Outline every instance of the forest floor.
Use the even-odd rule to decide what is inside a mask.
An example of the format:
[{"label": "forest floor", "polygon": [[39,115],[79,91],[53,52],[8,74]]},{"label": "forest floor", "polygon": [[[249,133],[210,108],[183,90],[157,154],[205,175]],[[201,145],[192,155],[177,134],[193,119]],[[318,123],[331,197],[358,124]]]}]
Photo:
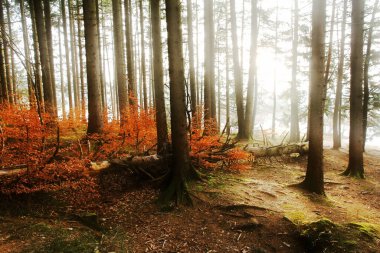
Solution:
[{"label": "forest floor", "polygon": [[347,151],[325,150],[325,180],[326,198],[308,194],[290,185],[300,182],[305,174],[306,157],[261,159],[255,162],[251,169],[239,172],[216,171],[208,173],[207,180],[189,185],[195,206],[165,211],[159,208],[156,202],[158,190],[148,186],[133,187],[125,190],[109,190],[108,194],[103,194],[95,205],[84,203],[82,208],[65,205],[56,197],[37,196],[30,198],[3,201],[0,210],[0,252],[193,252],[380,252],[379,232],[380,228],[380,152],[375,151],[365,154],[365,180],[361,180],[339,176],[347,164]]}]

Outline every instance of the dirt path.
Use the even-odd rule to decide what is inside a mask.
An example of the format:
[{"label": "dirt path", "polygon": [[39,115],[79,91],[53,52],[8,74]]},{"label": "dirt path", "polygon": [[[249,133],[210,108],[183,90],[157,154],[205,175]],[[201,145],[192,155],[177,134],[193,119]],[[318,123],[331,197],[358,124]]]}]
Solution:
[{"label": "dirt path", "polygon": [[[304,242],[300,239],[298,226],[325,218],[339,224],[354,223],[368,223],[378,227],[380,223],[380,157],[366,154],[365,161],[366,180],[358,180],[339,176],[347,163],[347,154],[339,151],[325,150],[326,199],[311,195],[289,186],[302,180],[306,164],[305,157],[294,160],[282,159],[262,160],[255,164],[252,169],[240,173],[215,172],[210,175],[207,181],[191,185],[194,207],[175,209],[168,212],[159,209],[155,202],[158,191],[149,187],[139,188],[103,196],[96,208],[96,217],[100,230],[87,223],[69,216],[57,215],[56,206],[45,203],[42,210],[40,203],[29,207],[34,210],[34,216],[29,213],[17,215],[0,213],[0,252],[58,252],[98,252],[284,252],[306,252]],[[379,241],[375,241],[370,244],[360,244],[354,252],[378,252]],[[60,213],[70,213],[67,209]],[[82,211],[94,212],[94,209]]]}]

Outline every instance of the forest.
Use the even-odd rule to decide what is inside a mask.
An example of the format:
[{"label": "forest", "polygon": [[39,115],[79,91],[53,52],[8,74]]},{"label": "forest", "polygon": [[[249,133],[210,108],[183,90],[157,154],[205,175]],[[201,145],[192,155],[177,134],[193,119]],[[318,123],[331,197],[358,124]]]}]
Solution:
[{"label": "forest", "polygon": [[0,252],[91,253],[110,252],[257,252],[380,252],[380,0],[71,0],[0,0]]}]

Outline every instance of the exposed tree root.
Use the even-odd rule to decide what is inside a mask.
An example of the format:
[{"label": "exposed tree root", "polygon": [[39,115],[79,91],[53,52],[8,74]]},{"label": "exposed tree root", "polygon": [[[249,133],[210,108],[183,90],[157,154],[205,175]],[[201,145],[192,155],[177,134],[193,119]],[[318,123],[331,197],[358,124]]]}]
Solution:
[{"label": "exposed tree root", "polygon": [[251,147],[245,146],[244,150],[253,154],[255,158],[266,157],[280,156],[285,155],[296,156],[303,155],[308,153],[308,143],[293,143],[295,144],[282,145],[266,147]]}]

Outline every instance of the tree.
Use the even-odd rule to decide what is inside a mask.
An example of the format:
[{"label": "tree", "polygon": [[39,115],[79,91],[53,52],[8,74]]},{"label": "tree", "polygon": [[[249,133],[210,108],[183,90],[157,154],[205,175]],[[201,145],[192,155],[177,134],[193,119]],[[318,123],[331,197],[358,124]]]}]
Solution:
[{"label": "tree", "polygon": [[297,84],[297,79],[298,57],[298,37],[299,19],[298,0],[294,0],[294,21],[293,28],[292,51],[292,71],[291,94],[291,105],[290,128],[290,133],[289,142],[297,142],[300,140],[299,121],[298,95]]},{"label": "tree", "polygon": [[168,141],[168,134],[166,116],[165,101],[164,94],[163,71],[162,47],[161,30],[160,5],[160,1],[156,0],[150,0],[151,19],[152,29],[153,56],[154,87],[155,100],[156,118],[157,140],[157,152],[158,154],[166,152]]},{"label": "tree", "polygon": [[26,59],[25,64],[27,73],[28,93],[29,99],[29,103],[31,107],[35,106],[35,100],[36,102],[35,95],[35,88],[33,87],[33,83],[31,73],[32,75],[32,70],[30,62],[30,58],[29,39],[27,25],[26,23],[25,10],[24,0],[20,0],[20,7],[21,19],[23,36],[24,48],[25,57]]},{"label": "tree", "polygon": [[311,70],[309,101],[309,152],[306,176],[304,180],[300,185],[303,188],[311,192],[324,195],[323,161],[323,118],[324,104],[326,88],[324,80],[325,68],[325,46],[326,4],[326,0],[313,0],[312,13],[312,35],[311,42],[312,50],[310,72]]},{"label": "tree", "polygon": [[51,76],[50,65],[50,59],[49,55],[47,37],[44,18],[43,13],[42,2],[39,0],[32,0],[34,9],[36,29],[40,56],[42,74],[43,92],[44,97],[45,109],[50,115],[55,116],[56,114],[56,110],[55,106],[53,89]]},{"label": "tree", "polygon": [[211,121],[209,120],[216,120],[215,82],[215,34],[214,27],[213,0],[206,0],[204,8],[204,15],[205,23],[204,21],[205,35],[204,40],[205,46],[204,48],[205,52],[204,83],[204,110],[205,128],[208,132],[212,126],[210,125]]},{"label": "tree", "polygon": [[191,0],[187,0],[187,17],[188,39],[188,44],[189,50],[188,48],[189,56],[189,67],[190,83],[191,105],[191,109],[193,117],[196,111],[197,104],[196,83],[194,64],[194,53],[193,32],[193,25],[192,21],[193,17],[192,12],[192,2]]},{"label": "tree", "polygon": [[10,70],[9,57],[9,42],[7,37],[7,33],[5,27],[4,14],[3,5],[3,1],[0,1],[0,22],[2,38],[3,46],[3,56],[5,72],[5,78],[6,82],[4,84],[7,88],[7,93],[6,91],[7,97],[7,101],[11,104],[13,104],[13,89]]},{"label": "tree", "polygon": [[169,186],[163,193],[161,199],[164,203],[173,200],[178,204],[187,203],[191,200],[186,189],[186,182],[191,168],[190,164],[187,131],[186,109],[185,98],[185,82],[182,43],[181,14],[181,5],[180,0],[165,0],[166,10],[166,17],[168,36],[169,69],[170,83],[170,98],[171,120],[171,130],[173,157],[171,175]]},{"label": "tree", "polygon": [[336,92],[335,99],[333,117],[333,149],[339,149],[341,146],[341,112],[342,96],[342,92],[343,70],[344,64],[345,42],[345,34],[346,24],[347,0],[344,0],[344,4],[342,16],[341,33],[341,37],[339,55],[338,71],[337,78]]},{"label": "tree", "polygon": [[365,58],[364,63],[364,80],[363,107],[363,150],[365,150],[365,146],[367,133],[368,117],[369,93],[369,70],[371,58],[371,51],[373,39],[373,31],[375,24],[375,19],[379,3],[379,0],[376,0],[375,4],[373,8],[372,15],[369,28],[368,33],[367,45]]},{"label": "tree", "polygon": [[103,117],[101,101],[102,97],[101,98],[100,68],[99,45],[97,24],[96,5],[97,0],[83,0],[84,29],[85,33],[86,64],[87,70],[88,94],[88,125],[87,134],[97,133],[101,133],[103,126]]},{"label": "tree", "polygon": [[363,90],[362,86],[363,78],[363,45],[364,9],[364,0],[357,0],[352,2],[352,12],[351,19],[352,17],[351,36],[351,55],[350,62],[351,60],[350,100],[350,122],[349,145],[349,159],[348,168],[342,173],[345,175],[360,178],[364,178],[363,155]]},{"label": "tree", "polygon": [[143,9],[142,0],[139,0],[140,23],[140,27],[141,31],[140,30],[141,50],[141,73],[142,79],[143,99],[143,107],[146,111],[148,108],[147,92],[146,73],[145,54],[145,48],[144,29],[144,16]]},{"label": "tree", "polygon": [[129,99],[130,97],[129,103],[133,105],[133,99],[131,98],[135,96],[136,88],[135,71],[133,53],[133,39],[132,22],[131,5],[130,0],[126,0],[124,1],[125,13],[125,21],[126,39],[126,43],[127,63],[128,85]]},{"label": "tree", "polygon": [[257,49],[258,27],[258,17],[257,4],[257,0],[251,0],[251,37],[250,60],[249,79],[248,83],[247,100],[246,104],[245,119],[243,136],[240,136],[244,139],[249,139],[252,134],[253,126],[254,103],[253,99],[254,89],[256,78],[256,63]]},{"label": "tree", "polygon": [[244,128],[245,125],[244,120],[244,112],[243,91],[242,74],[240,65],[238,48],[237,41],[236,15],[235,6],[235,0],[231,0],[230,3],[231,28],[232,39],[233,55],[233,68],[235,87],[235,97],[237,110],[238,122],[238,133],[237,137],[243,140],[245,131]]},{"label": "tree", "polygon": [[73,107],[72,88],[71,80],[70,65],[70,56],[68,42],[68,37],[66,15],[65,0],[61,0],[61,7],[60,5],[63,23],[64,41],[65,52],[66,64],[66,78],[68,90],[69,106],[69,117],[72,118],[73,116]]},{"label": "tree", "polygon": [[[15,66],[14,51],[12,48],[13,47],[11,44],[10,49],[11,47],[10,53],[11,69],[12,88],[13,92],[12,97],[14,103],[16,104],[17,102],[17,90],[16,77],[17,75],[15,71]],[[14,43],[12,41],[14,40],[11,22],[11,20],[10,5],[8,0],[6,2],[7,18],[8,26],[8,30],[9,34],[8,35],[10,43],[10,44]]]},{"label": "tree", "polygon": [[51,15],[50,0],[45,0],[43,1],[44,9],[44,17],[46,32],[46,36],[48,49],[49,61],[50,68],[51,86],[53,94],[54,106],[54,108],[57,108],[56,93],[55,75],[54,66],[53,42],[52,39],[52,28],[51,19],[52,21]]},{"label": "tree", "polygon": [[121,121],[122,125],[126,116],[126,111],[128,104],[128,95],[126,79],[125,66],[124,44],[122,23],[121,6],[121,0],[112,0],[113,24],[114,44],[115,62],[117,78],[117,86],[118,92],[119,108]]}]

